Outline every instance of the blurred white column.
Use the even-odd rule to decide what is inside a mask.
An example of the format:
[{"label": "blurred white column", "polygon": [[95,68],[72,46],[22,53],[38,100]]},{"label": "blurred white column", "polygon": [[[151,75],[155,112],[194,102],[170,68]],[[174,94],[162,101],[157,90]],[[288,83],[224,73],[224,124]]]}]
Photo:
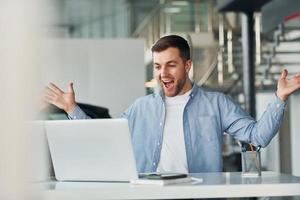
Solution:
[{"label": "blurred white column", "polygon": [[41,49],[41,33],[39,29],[46,25],[42,23],[43,15],[41,15],[44,5],[41,0],[0,0],[0,199],[33,199],[38,196],[32,190],[30,179],[30,169],[34,164],[30,158],[30,136],[25,130],[23,122],[31,120],[36,112],[37,105],[36,104],[38,98],[36,91],[37,86],[36,79],[39,71],[38,66]]}]

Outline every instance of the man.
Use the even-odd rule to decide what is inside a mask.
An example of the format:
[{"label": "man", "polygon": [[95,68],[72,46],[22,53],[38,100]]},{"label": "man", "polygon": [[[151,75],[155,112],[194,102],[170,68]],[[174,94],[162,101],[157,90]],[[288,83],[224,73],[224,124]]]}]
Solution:
[{"label": "man", "polygon": [[[152,48],[155,77],[161,88],[160,92],[137,99],[121,116],[128,119],[137,166],[139,172],[145,172],[166,171],[190,173],[205,172],[214,172],[222,170],[222,138],[224,132],[228,133],[237,139],[258,146],[266,146],[274,136],[278,130],[282,120],[286,101],[289,95],[300,88],[300,72],[289,80],[285,69],[278,82],[278,88],[273,100],[268,106],[260,120],[256,121],[252,118],[238,105],[228,97],[218,92],[208,92],[199,87],[187,77],[192,64],[189,45],[185,39],[175,35],[170,35],[159,39]],[[45,99],[49,103],[53,104],[66,111],[71,119],[85,119],[89,118],[76,104],[72,82],[69,86],[68,92],[64,92],[52,83],[47,88]]]}]

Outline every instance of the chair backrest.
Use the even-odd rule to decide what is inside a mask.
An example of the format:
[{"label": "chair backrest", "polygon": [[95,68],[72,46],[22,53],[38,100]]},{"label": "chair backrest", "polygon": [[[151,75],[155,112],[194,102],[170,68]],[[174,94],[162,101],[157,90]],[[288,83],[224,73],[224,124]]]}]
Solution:
[{"label": "chair backrest", "polygon": [[[111,117],[107,108],[93,105],[81,103],[77,103],[80,108],[89,116],[93,119],[111,118]],[[39,113],[38,119],[47,120],[59,120],[68,119],[67,114],[64,110],[60,109],[55,106],[51,105],[48,106],[48,107],[43,110]]]}]

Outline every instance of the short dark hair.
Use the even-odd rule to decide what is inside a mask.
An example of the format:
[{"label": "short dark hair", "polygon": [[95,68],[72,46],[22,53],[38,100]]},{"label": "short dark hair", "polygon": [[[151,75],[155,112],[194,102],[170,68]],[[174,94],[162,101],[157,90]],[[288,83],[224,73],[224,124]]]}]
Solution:
[{"label": "short dark hair", "polygon": [[180,36],[176,35],[169,35],[161,38],[153,45],[151,49],[152,53],[155,52],[160,52],[165,50],[171,47],[177,48],[179,49],[181,58],[185,61],[191,59],[190,52],[190,48],[188,43],[185,39]]}]

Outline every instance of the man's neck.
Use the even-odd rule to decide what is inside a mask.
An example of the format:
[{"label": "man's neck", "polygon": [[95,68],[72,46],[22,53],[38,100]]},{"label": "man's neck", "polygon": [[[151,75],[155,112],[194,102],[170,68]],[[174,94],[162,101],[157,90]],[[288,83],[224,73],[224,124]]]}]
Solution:
[{"label": "man's neck", "polygon": [[192,84],[191,80],[189,79],[188,78],[183,88],[182,87],[182,91],[177,95],[183,95],[187,92],[191,90],[193,85]]}]

